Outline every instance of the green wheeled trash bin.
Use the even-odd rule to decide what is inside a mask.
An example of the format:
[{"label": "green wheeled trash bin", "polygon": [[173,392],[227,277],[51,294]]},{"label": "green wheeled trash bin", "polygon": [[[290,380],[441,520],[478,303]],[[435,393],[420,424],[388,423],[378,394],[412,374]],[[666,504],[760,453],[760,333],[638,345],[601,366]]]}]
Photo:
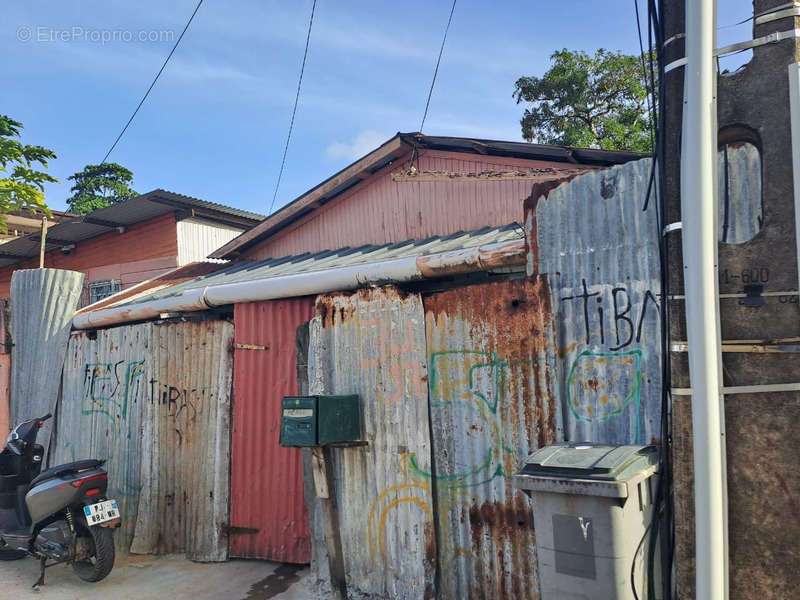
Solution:
[{"label": "green wheeled trash bin", "polygon": [[541,595],[542,600],[634,600],[632,578],[640,599],[647,599],[647,540],[654,511],[658,465],[658,447],[634,445],[615,446],[587,444],[556,444],[541,449],[529,456],[524,467],[514,478],[515,485],[532,497]]}]

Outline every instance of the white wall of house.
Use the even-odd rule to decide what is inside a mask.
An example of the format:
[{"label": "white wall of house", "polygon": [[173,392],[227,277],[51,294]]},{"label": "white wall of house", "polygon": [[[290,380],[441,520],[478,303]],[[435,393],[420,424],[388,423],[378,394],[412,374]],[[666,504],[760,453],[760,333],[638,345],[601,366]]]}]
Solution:
[{"label": "white wall of house", "polygon": [[178,266],[182,266],[195,261],[203,261],[212,252],[239,235],[244,230],[195,218],[188,218],[177,222]]}]

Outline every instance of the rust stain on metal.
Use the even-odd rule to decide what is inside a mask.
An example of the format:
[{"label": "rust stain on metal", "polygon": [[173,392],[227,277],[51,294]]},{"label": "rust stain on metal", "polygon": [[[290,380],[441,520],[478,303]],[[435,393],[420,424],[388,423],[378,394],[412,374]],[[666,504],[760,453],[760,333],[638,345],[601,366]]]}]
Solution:
[{"label": "rust stain on metal", "polygon": [[448,253],[448,262],[443,265],[441,256],[425,256],[417,259],[417,267],[423,277],[435,277],[515,266],[521,266],[525,264],[526,258],[526,246],[523,239],[517,242],[505,243],[494,248],[479,249],[476,254],[473,249],[462,250],[465,260],[457,266],[451,264],[454,252]]},{"label": "rust stain on metal", "polygon": [[[365,288],[349,294],[327,294],[317,298],[317,316],[310,324],[309,376],[310,392],[314,394],[358,393],[361,402],[363,437],[370,446],[337,450],[336,464],[341,538],[348,571],[348,583],[353,595],[381,598],[415,599],[434,597],[437,542],[433,524],[433,502],[430,480],[425,475],[431,473],[429,428],[425,425],[428,409],[424,317],[420,294],[403,292],[389,286],[381,288]],[[317,550],[325,543],[315,535],[313,570],[325,562]]]},{"label": "rust stain on metal", "polygon": [[539,181],[551,179],[555,176],[570,173],[579,174],[587,169],[575,170],[556,169],[551,167],[507,170],[491,169],[467,172],[424,170],[417,170],[413,168],[392,173],[391,177],[393,182],[407,182],[466,181],[487,180],[491,181],[510,180],[522,181],[529,180],[535,180]]},{"label": "rust stain on metal", "polygon": [[544,277],[474,286],[434,294],[425,298],[436,488],[440,530],[440,563],[448,567],[441,572],[443,597],[539,598],[530,499],[511,486],[510,478],[532,450],[553,442],[560,437],[560,419],[554,391],[555,339],[549,287]]}]

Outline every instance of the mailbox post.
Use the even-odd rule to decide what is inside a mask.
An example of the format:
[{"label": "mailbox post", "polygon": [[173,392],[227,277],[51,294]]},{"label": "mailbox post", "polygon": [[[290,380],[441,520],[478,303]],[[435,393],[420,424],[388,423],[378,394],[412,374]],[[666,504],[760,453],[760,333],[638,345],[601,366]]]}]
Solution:
[{"label": "mailbox post", "polygon": [[321,503],[333,594],[341,600],[347,600],[346,581],[332,466],[331,451],[333,447],[366,446],[366,441],[361,441],[361,423],[358,395],[346,395],[332,396],[316,395],[286,397],[282,399],[279,445],[286,447],[310,447],[312,452],[312,469],[316,493]]}]

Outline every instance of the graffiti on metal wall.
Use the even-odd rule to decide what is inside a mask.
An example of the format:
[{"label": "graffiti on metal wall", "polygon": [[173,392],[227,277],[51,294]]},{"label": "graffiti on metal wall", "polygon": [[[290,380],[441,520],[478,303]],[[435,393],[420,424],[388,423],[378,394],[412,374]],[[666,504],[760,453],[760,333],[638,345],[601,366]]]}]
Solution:
[{"label": "graffiti on metal wall", "polygon": [[[424,365],[416,356],[416,345],[411,321],[405,321],[405,331],[397,338],[397,332],[392,335],[392,323],[380,318],[362,318],[360,322],[361,332],[361,339],[368,339],[371,334],[374,341],[370,346],[374,352],[373,356],[364,357],[360,363],[362,369],[380,368],[386,371],[385,379],[389,384],[389,390],[382,387],[375,390],[380,400],[388,404],[400,403],[406,395],[421,398],[426,392]],[[395,360],[388,360],[381,354],[387,347]],[[408,385],[409,389],[404,389],[404,385]]]},{"label": "graffiti on metal wall", "polygon": [[642,441],[641,402],[644,364],[648,357],[648,346],[652,348],[653,340],[646,340],[647,332],[656,330],[661,309],[655,292],[642,286],[641,282],[628,282],[624,284],[589,284],[582,278],[578,287],[561,296],[561,332],[567,332],[567,340],[562,333],[561,355],[571,359],[566,366],[566,407],[577,422],[598,423],[632,412],[634,416],[633,441]]},{"label": "graffiti on metal wall", "polygon": [[[428,390],[433,421],[464,429],[464,435],[480,437],[486,446],[484,454],[476,457],[474,464],[457,464],[455,468],[435,473],[421,467],[415,452],[405,452],[398,458],[397,467],[402,482],[383,489],[371,506],[367,519],[366,539],[373,562],[379,557],[386,563],[385,529],[388,516],[393,508],[410,502],[424,512],[427,518],[433,518],[432,486],[436,485],[441,528],[449,527],[448,514],[463,507],[468,512],[471,506],[471,488],[491,484],[498,480],[509,480],[525,457],[506,443],[502,423],[502,413],[507,403],[505,383],[512,368],[530,366],[532,361],[510,362],[491,351],[471,350],[433,352],[429,356],[428,366],[430,375]],[[443,548],[444,556],[469,556],[473,550],[467,547]],[[542,359],[552,366],[556,361],[555,354]],[[439,538],[448,544],[453,536],[445,535]]]},{"label": "graffiti on metal wall", "polygon": [[83,415],[102,414],[113,422],[118,433],[127,419],[130,405],[138,401],[140,391],[145,391],[150,403],[166,408],[166,415],[174,421],[176,434],[181,438],[183,430],[197,417],[203,406],[213,400],[216,391],[203,388],[188,388],[171,385],[152,378],[145,381],[145,360],[126,361],[122,360],[115,363],[85,363],[83,370],[84,391],[81,409]]},{"label": "graffiti on metal wall", "polygon": [[[496,477],[506,477],[514,474],[519,458],[514,449],[507,446],[504,440],[501,414],[505,382],[508,370],[514,366],[531,365],[530,361],[523,363],[510,363],[502,359],[494,352],[471,350],[434,352],[429,356],[430,374],[430,405],[436,422],[447,423],[466,428],[466,435],[479,435],[487,441],[487,449],[474,465],[457,465],[453,472],[436,474],[437,485],[441,488],[465,488],[488,483]],[[435,476],[418,468],[415,455],[409,457],[409,466],[415,474],[425,479]]]},{"label": "graffiti on metal wall", "polygon": [[114,363],[88,363],[84,365],[84,391],[81,410],[84,415],[98,413],[107,417],[116,425],[118,430],[121,426],[121,422],[126,420],[129,405],[137,395],[139,390],[140,380],[144,372],[144,360],[120,361]]}]

